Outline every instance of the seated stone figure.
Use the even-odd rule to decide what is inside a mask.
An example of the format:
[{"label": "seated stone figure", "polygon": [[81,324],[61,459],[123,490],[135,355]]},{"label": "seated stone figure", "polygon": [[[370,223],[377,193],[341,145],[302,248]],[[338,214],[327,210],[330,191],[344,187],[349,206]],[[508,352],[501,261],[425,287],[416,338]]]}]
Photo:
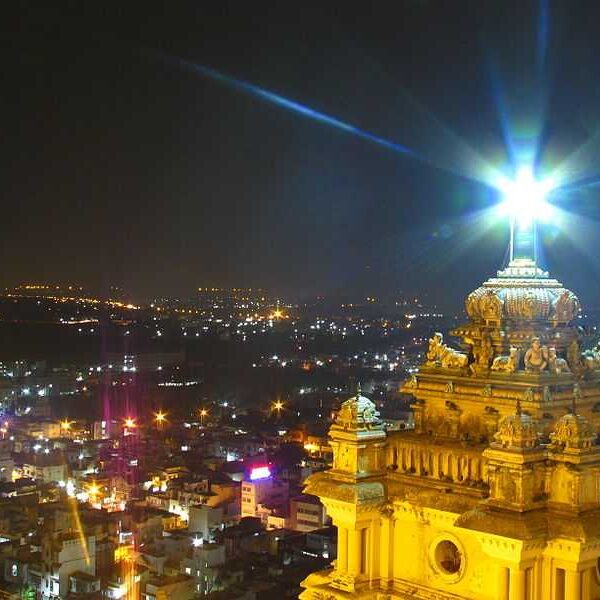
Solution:
[{"label": "seated stone figure", "polygon": [[546,346],[542,346],[539,338],[535,337],[531,341],[531,345],[525,354],[524,358],[525,370],[532,372],[541,372],[545,370],[548,364],[548,350]]},{"label": "seated stone figure", "polygon": [[570,369],[566,360],[557,356],[556,348],[550,347],[548,350],[548,367],[550,372],[559,374],[560,373],[571,373]]},{"label": "seated stone figure", "polygon": [[432,366],[439,365],[441,362],[442,356],[445,350],[446,350],[446,346],[443,341],[443,334],[439,332],[435,332],[429,341],[429,345],[428,350],[426,356],[427,360],[426,364]]}]

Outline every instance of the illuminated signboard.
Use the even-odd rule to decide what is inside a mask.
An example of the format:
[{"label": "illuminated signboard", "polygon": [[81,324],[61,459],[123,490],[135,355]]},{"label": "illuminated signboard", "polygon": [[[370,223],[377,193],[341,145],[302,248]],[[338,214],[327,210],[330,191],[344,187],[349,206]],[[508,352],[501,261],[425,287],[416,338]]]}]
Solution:
[{"label": "illuminated signboard", "polygon": [[262,479],[270,477],[271,473],[268,466],[262,466],[260,467],[255,467],[251,469],[250,476],[250,480],[254,481],[255,480]]}]

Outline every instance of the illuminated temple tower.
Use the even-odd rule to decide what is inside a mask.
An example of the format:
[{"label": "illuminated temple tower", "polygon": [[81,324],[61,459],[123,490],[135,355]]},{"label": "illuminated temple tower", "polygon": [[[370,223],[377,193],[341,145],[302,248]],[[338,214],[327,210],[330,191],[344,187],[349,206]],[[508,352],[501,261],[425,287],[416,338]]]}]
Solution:
[{"label": "illuminated temple tower", "polygon": [[338,557],[330,569],[312,574],[303,583],[302,599],[382,598],[504,600],[559,600],[600,599],[600,448],[596,440],[600,417],[600,356],[594,351],[580,352],[581,334],[575,323],[580,309],[577,297],[536,265],[534,238],[512,236],[510,265],[466,297],[467,323],[450,333],[461,340],[462,352],[448,347],[439,333],[432,336],[424,364],[402,389],[413,396],[415,429],[385,432],[372,402],[359,393],[344,403],[329,434],[334,454],[333,469],[310,476],[305,490],[320,497],[338,529]]}]

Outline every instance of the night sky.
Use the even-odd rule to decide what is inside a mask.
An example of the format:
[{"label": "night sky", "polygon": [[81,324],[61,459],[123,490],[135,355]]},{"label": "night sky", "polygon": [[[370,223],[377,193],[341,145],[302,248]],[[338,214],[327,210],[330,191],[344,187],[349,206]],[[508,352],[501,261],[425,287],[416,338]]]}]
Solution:
[{"label": "night sky", "polygon": [[[507,224],[500,221],[483,233],[478,215],[498,201],[496,191],[467,177],[478,170],[466,146],[498,168],[510,168],[506,139],[507,128],[534,139],[540,168],[548,170],[586,143],[586,175],[600,169],[600,70],[600,46],[594,2],[454,2],[405,0],[362,4],[365,12],[353,12],[341,3],[272,3],[215,2],[165,3],[161,11],[147,3],[113,9],[102,3],[18,3],[20,11],[6,16],[2,61],[2,195],[0,287],[27,281],[76,282],[99,292],[119,284],[140,301],[158,295],[190,297],[198,286],[261,286],[281,294],[389,293],[417,289],[450,306],[503,264],[508,236]],[[560,196],[561,206],[577,214],[560,227],[544,227],[546,266],[590,304],[600,292],[597,252],[600,189],[590,185]],[[233,85],[212,79],[188,67],[194,62],[272,92],[410,149],[418,159],[276,105]]]}]

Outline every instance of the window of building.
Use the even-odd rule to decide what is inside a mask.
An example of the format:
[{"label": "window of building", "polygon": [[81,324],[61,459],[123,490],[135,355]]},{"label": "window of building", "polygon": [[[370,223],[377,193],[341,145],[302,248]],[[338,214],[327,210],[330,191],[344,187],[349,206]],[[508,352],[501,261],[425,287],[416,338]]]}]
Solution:
[{"label": "window of building", "polygon": [[451,540],[443,540],[436,546],[434,555],[437,567],[444,573],[449,574],[455,574],[459,572],[462,562],[462,556],[458,547]]}]

